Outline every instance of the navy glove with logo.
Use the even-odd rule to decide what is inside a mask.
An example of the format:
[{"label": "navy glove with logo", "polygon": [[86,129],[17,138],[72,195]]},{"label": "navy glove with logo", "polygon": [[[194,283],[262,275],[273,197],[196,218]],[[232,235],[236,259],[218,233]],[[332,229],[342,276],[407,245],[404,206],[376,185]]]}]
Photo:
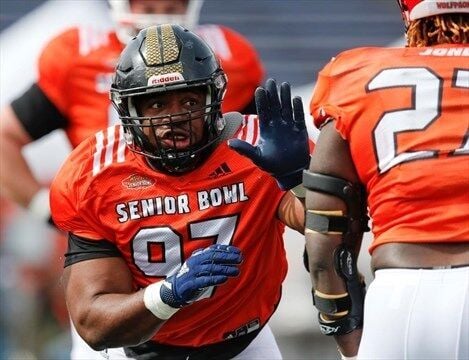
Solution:
[{"label": "navy glove with logo", "polygon": [[261,169],[271,174],[276,180],[281,190],[288,190],[302,183],[302,172],[309,164],[310,157],[309,153],[308,134],[306,128],[302,101],[300,97],[296,97],[291,100],[291,92],[290,85],[285,82],[281,84],[279,97],[275,80],[268,79],[265,88],[260,87],[256,89],[255,98],[259,121],[260,137],[257,147],[239,139],[230,139],[228,145],[240,154],[249,158]]},{"label": "navy glove with logo", "polygon": [[179,308],[198,300],[207,288],[213,286],[225,283],[229,277],[233,277],[239,274],[238,266],[242,261],[242,256],[241,252],[237,247],[218,244],[202,249],[196,250],[187,260],[182,266],[176,274],[169,277],[164,281],[160,289],[160,296],[162,301],[173,308]]}]

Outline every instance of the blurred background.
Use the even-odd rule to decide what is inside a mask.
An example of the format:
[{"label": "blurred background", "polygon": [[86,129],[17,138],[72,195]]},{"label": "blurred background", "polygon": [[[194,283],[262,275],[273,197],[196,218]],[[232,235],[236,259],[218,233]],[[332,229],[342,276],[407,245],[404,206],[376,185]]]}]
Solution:
[{"label": "blurred background", "polygon": [[[201,23],[212,23],[226,25],[246,36],[256,47],[265,66],[266,76],[291,83],[295,94],[303,97],[306,113],[317,73],[335,54],[350,48],[362,46],[397,46],[403,44],[403,27],[395,1],[380,0],[205,0],[201,13]],[[60,283],[64,244],[58,244],[55,232],[16,207],[1,199],[0,232],[0,359],[67,359],[70,345],[67,314],[63,304]],[[65,28],[79,24],[105,28],[112,26],[105,0],[1,0],[0,5],[0,103],[2,107],[26,89],[35,78],[37,56],[47,40]],[[285,241],[290,267],[285,283],[282,301],[270,322],[285,359],[337,359],[338,355],[333,340],[320,334],[311,298],[309,277],[302,264],[303,237],[287,229]],[[35,173],[47,185],[71,149],[61,131],[57,131],[26,147],[25,154]],[[359,267],[369,282],[371,278],[367,253],[368,237],[364,241]],[[309,131],[315,135],[316,131],[309,120]]]}]

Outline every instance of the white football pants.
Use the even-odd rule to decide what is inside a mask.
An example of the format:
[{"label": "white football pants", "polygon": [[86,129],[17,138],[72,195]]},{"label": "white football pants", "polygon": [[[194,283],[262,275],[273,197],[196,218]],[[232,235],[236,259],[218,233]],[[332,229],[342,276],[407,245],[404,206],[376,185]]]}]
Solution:
[{"label": "white football pants", "polygon": [[358,354],[358,359],[423,359],[428,360],[435,359],[469,359],[469,266],[460,268],[431,270],[421,269],[385,269],[376,271],[375,278],[368,289],[365,301],[364,325],[362,338]]},{"label": "white football pants", "polygon": [[[282,360],[282,356],[279,349],[273,334],[269,326],[265,325],[261,331],[245,350],[235,357],[234,360],[252,360],[256,359],[263,360]],[[113,348],[106,351],[100,352],[95,351],[89,347],[83,339],[79,335],[74,328],[72,323],[72,343],[71,360],[126,360],[130,359],[125,354],[123,348]]]}]

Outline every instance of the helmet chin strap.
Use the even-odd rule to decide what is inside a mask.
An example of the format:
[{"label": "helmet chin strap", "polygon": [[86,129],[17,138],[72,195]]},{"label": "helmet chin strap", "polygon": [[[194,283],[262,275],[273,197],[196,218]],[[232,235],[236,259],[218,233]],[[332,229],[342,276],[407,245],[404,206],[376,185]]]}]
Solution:
[{"label": "helmet chin strap", "polygon": [[190,154],[184,158],[176,157],[172,158],[168,156],[166,159],[158,159],[147,156],[144,157],[148,165],[154,170],[163,172],[168,174],[175,175],[182,175],[192,170],[198,166],[202,162],[207,158],[210,153],[209,151],[200,151],[202,152]]}]

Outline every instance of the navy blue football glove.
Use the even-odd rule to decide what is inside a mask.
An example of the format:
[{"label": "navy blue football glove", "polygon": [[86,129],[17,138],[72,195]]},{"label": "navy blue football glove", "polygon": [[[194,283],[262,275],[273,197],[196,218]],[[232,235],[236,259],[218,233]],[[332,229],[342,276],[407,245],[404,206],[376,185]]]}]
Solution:
[{"label": "navy blue football glove", "polygon": [[260,137],[257,147],[239,139],[230,139],[228,145],[239,153],[249,158],[260,168],[273,176],[282,190],[288,190],[302,183],[302,171],[309,165],[310,158],[309,153],[308,135],[305,123],[302,101],[300,97],[296,97],[291,100],[291,94],[290,85],[285,82],[281,84],[279,97],[276,82],[272,79],[268,79],[265,88],[260,87],[256,89],[255,98],[259,121]]},{"label": "navy blue football glove", "polygon": [[167,278],[163,283],[160,289],[160,296],[163,302],[174,308],[179,308],[198,300],[207,287],[223,284],[231,277],[237,276],[239,273],[238,265],[242,262],[242,256],[241,252],[237,247],[225,245],[215,244],[207,248],[197,250],[189,257],[176,274]]}]

